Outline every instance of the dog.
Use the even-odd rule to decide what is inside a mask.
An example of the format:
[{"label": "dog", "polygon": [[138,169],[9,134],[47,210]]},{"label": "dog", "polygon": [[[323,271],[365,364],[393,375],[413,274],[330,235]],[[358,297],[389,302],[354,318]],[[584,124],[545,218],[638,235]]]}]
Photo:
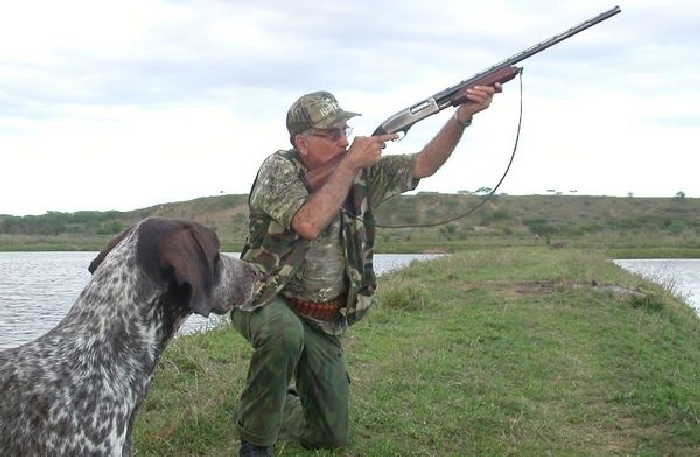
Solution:
[{"label": "dog", "polygon": [[151,218],[144,220],[113,238],[88,267],[92,277],[65,317],[56,327],[37,339],[21,346],[0,351],[0,455],[11,457],[126,457],[131,455],[132,431],[136,415],[145,397],[160,357],[168,343],[189,314],[225,313],[251,299],[259,273],[249,263],[219,254],[219,241],[214,231],[192,222]]}]

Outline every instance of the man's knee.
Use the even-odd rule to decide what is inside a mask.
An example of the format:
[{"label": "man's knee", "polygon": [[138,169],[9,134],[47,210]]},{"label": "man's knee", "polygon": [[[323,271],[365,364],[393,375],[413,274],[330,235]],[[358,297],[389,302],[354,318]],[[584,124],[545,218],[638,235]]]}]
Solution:
[{"label": "man's knee", "polygon": [[[301,444],[308,449],[332,449],[346,446],[349,441],[349,421],[346,413],[342,413],[324,424],[309,424],[307,431],[302,437]],[[331,417],[338,412],[328,411]]]},{"label": "man's knee", "polygon": [[343,447],[347,445],[349,441],[349,436],[346,430],[330,430],[322,436],[317,437],[312,441],[303,439],[299,442],[303,447],[310,450],[325,449],[333,449]]},{"label": "man's knee", "polygon": [[324,448],[337,448],[346,446],[349,442],[349,438],[347,430],[336,430],[330,432],[322,444]]}]

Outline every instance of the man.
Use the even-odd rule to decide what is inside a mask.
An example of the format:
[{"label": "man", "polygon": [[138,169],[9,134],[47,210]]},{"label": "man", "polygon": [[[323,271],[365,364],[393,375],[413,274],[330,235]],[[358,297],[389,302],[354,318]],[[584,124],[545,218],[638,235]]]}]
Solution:
[{"label": "man", "polygon": [[281,429],[286,429],[308,449],[340,447],[348,441],[348,395],[349,379],[343,358],[340,337],[347,327],[362,318],[373,304],[376,284],[372,263],[374,236],[373,210],[388,197],[415,189],[419,179],[433,174],[449,157],[475,113],[488,107],[495,92],[501,92],[498,85],[493,87],[480,86],[466,91],[467,103],[461,105],[436,136],[419,153],[381,157],[385,142],[395,139],[396,135],[356,137],[349,148],[347,121],[358,114],[341,109],[333,94],[318,91],[301,97],[288,109],[286,123],[293,149],[274,153],[266,159],[260,168],[249,197],[250,233],[241,258],[259,266],[266,278],[251,305],[232,312],[232,324],[254,347],[246,387],[241,397],[237,426],[242,442],[239,457],[270,456]]}]

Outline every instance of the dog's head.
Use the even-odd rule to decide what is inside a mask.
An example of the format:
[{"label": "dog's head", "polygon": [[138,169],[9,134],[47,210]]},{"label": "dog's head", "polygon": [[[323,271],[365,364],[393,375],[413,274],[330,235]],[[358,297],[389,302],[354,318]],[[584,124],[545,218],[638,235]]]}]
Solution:
[{"label": "dog's head", "polygon": [[126,230],[109,242],[107,246],[90,264],[89,271],[93,274],[111,251],[135,229],[136,243],[136,263],[152,281],[165,286],[165,299],[175,305],[185,307],[190,311],[206,316],[211,312],[224,313],[249,300],[255,277],[254,269],[240,260],[220,255],[220,246],[218,237],[212,230],[194,222],[149,218]]}]

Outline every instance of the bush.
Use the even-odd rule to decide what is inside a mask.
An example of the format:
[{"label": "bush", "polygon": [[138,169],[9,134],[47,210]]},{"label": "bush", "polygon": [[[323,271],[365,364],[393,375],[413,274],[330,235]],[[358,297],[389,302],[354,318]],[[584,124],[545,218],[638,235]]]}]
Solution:
[{"label": "bush", "polygon": [[382,306],[393,309],[398,309],[406,311],[419,311],[428,309],[432,307],[432,298],[427,288],[422,284],[411,281],[403,281],[397,280],[385,283],[385,288],[381,289],[378,295],[378,303]]},{"label": "bush", "polygon": [[108,235],[117,234],[124,230],[123,224],[118,221],[114,221],[107,223],[103,224],[97,229],[96,234],[101,235]]},{"label": "bush", "polygon": [[550,224],[547,220],[541,219],[532,219],[523,221],[524,225],[526,225],[531,232],[540,236],[544,236],[551,235],[559,233],[559,228],[555,226]]},{"label": "bush", "polygon": [[642,297],[633,297],[630,299],[633,308],[641,309],[648,312],[658,312],[664,309],[664,303],[662,299],[655,294],[649,294]]},{"label": "bush", "polygon": [[493,220],[499,221],[512,219],[512,215],[506,210],[498,210],[493,212]]},{"label": "bush", "polygon": [[685,230],[686,226],[682,221],[674,221],[666,227],[669,232],[675,235],[677,235],[681,233]]}]

